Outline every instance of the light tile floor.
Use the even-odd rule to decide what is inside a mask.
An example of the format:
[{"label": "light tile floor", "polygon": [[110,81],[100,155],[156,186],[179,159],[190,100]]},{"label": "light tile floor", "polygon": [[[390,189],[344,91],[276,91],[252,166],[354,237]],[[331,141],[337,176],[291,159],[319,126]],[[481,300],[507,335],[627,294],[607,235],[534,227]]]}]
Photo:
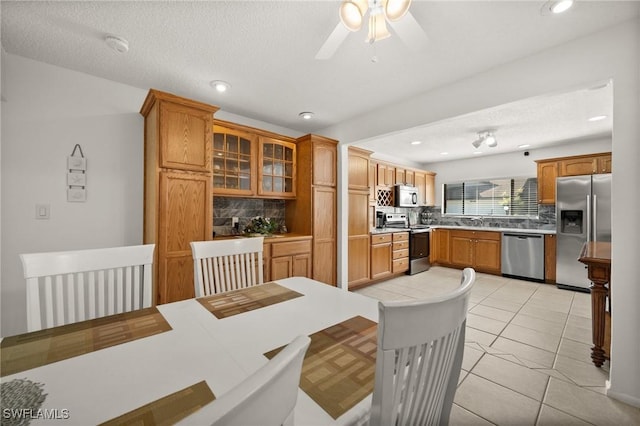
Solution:
[{"label": "light tile floor", "polygon": [[[472,293],[468,314],[464,360],[450,421],[454,425],[640,425],[640,410],[605,396],[605,382],[608,378],[608,362],[601,368],[595,367],[590,360],[591,326],[590,294],[558,289],[554,286],[478,273]],[[412,276],[404,276],[360,289],[357,293],[381,300],[400,300],[424,298],[448,292],[460,284],[461,270],[438,267],[433,267],[428,271]]]}]

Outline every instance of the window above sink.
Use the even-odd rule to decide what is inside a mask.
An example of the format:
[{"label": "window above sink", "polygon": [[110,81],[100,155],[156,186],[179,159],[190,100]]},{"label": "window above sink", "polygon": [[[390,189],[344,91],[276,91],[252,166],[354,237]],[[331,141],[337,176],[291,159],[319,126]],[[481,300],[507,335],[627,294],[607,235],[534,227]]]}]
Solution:
[{"label": "window above sink", "polygon": [[468,180],[461,182],[443,184],[443,202],[442,215],[484,217],[488,216],[495,217],[514,217],[529,218],[538,216],[537,191],[537,177],[517,177],[515,178],[499,178],[472,180]]}]

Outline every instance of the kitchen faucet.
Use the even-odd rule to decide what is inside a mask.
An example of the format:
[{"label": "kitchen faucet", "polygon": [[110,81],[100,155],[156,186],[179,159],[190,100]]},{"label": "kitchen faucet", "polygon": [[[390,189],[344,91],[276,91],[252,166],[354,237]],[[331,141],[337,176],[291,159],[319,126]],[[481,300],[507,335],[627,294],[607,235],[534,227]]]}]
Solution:
[{"label": "kitchen faucet", "polygon": [[470,219],[474,224],[474,225],[482,227],[484,223],[484,220],[482,216],[477,216],[479,217],[471,217]]}]

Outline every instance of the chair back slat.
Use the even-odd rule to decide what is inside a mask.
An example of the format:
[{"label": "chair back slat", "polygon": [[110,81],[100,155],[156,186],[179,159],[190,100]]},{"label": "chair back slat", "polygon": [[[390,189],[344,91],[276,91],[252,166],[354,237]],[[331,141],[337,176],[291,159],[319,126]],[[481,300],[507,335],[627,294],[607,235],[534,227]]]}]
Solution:
[{"label": "chair back slat", "polygon": [[379,302],[378,343],[370,425],[386,425],[447,424],[461,367],[464,345],[464,335],[467,311],[471,289],[475,281],[475,271],[469,267],[463,271],[461,286],[449,294],[419,301]]},{"label": "chair back slat", "polygon": [[192,253],[194,261],[194,285],[196,297],[198,297],[240,289],[263,283],[263,237],[247,238],[212,241],[191,242]]},{"label": "chair back slat", "polygon": [[80,251],[25,254],[21,255],[27,287],[28,331],[34,331],[42,329],[152,306],[152,271],[154,244],[147,245],[85,250]]}]

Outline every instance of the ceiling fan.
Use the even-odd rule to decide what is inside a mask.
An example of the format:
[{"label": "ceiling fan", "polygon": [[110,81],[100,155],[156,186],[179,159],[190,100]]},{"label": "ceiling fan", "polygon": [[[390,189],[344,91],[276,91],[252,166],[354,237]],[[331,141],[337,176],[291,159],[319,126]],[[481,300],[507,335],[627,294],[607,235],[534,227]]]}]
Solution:
[{"label": "ceiling fan", "polygon": [[368,33],[365,42],[373,43],[391,36],[386,24],[390,25],[401,40],[413,50],[419,50],[425,46],[428,40],[426,34],[409,11],[411,0],[342,0],[339,13],[341,20],[317,53],[315,58],[322,60],[331,58],[335,52],[350,33],[359,31],[365,21],[365,16],[368,11]]}]

